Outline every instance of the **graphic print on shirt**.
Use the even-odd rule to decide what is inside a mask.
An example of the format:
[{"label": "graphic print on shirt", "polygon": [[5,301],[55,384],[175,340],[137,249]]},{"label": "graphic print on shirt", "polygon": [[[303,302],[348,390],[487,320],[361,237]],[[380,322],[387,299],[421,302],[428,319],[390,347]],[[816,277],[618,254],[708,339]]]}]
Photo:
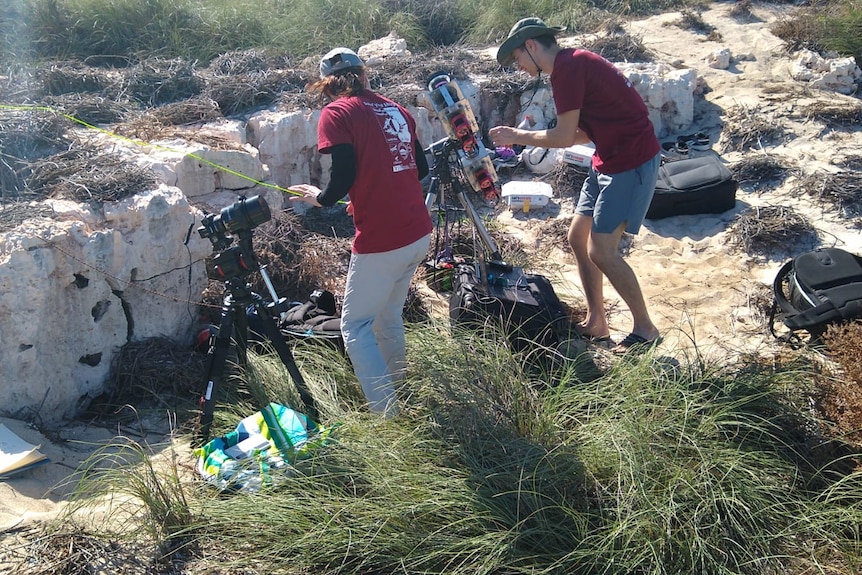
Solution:
[{"label": "graphic print on shirt", "polygon": [[411,136],[407,120],[399,108],[390,104],[381,104],[369,103],[379,122],[393,159],[393,173],[416,168]]}]

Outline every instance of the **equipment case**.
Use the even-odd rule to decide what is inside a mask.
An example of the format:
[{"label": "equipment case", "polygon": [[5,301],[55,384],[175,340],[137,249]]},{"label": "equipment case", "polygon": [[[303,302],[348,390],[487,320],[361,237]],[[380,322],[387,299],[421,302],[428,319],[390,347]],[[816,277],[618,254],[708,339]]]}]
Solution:
[{"label": "equipment case", "polygon": [[677,215],[707,214],[723,212],[734,208],[737,183],[728,169],[715,154],[663,163],[660,167],[654,195],[646,215],[646,219],[659,219]]},{"label": "equipment case", "polygon": [[459,265],[453,279],[453,290],[449,302],[450,321],[452,326],[482,327],[488,320],[494,321],[503,331],[515,350],[523,351],[532,346],[553,346],[560,342],[567,328],[569,319],[550,281],[545,276],[525,273],[520,267],[475,263]]}]

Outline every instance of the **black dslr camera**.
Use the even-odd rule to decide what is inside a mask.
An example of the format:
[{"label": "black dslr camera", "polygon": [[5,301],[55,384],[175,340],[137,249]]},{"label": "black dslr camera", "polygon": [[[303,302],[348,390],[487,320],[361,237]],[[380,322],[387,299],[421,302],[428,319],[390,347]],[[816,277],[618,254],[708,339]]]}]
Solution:
[{"label": "black dslr camera", "polygon": [[[239,200],[233,204],[224,208],[217,214],[208,214],[202,220],[202,225],[197,229],[200,237],[209,239],[218,253],[214,256],[212,269],[208,271],[208,276],[212,279],[224,281],[239,276],[243,276],[259,269],[251,244],[252,232],[255,227],[270,220],[271,216],[270,208],[264,198],[258,195],[248,199],[244,196],[240,196]],[[230,248],[234,238],[230,233],[239,238],[239,244]]]}]

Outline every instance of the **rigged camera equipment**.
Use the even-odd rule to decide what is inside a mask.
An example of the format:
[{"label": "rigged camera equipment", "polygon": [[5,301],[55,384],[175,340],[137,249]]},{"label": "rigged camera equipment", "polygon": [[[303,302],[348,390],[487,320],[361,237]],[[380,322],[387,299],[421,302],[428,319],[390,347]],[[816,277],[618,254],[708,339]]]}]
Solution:
[{"label": "rigged camera equipment", "polygon": [[514,349],[519,351],[532,350],[531,356],[543,356],[549,349],[553,358],[556,346],[568,338],[569,322],[567,315],[549,280],[543,276],[526,272],[521,268],[505,261],[475,208],[467,196],[464,180],[489,203],[495,203],[499,196],[497,192],[497,176],[487,151],[478,136],[478,126],[469,104],[456,83],[443,73],[436,73],[429,82],[430,98],[448,136],[431,144],[424,152],[433,156],[432,176],[426,195],[426,207],[444,220],[444,237],[449,240],[449,215],[454,194],[472,224],[474,232],[475,257],[472,263],[456,261],[447,245],[441,250],[436,246],[433,260],[429,264],[435,272],[432,277],[437,281],[437,271],[450,270],[451,279],[440,278],[439,285],[450,287],[449,314],[452,326],[469,326],[484,329],[487,318],[499,321]]},{"label": "rigged camera equipment", "polygon": [[[264,198],[257,196],[250,198],[241,195],[239,200],[216,215],[211,214],[204,217],[198,230],[199,236],[210,240],[215,251],[212,268],[208,272],[208,278],[224,282],[225,288],[218,332],[210,340],[204,392],[200,399],[200,416],[196,434],[197,441],[202,444],[208,440],[215,407],[215,394],[225,377],[225,367],[231,347],[235,349],[238,366],[243,370],[247,364],[248,326],[248,308],[253,307],[261,321],[264,334],[271,342],[290,375],[306,408],[306,414],[315,421],[318,416],[316,406],[275,319],[288,308],[286,298],[279,298],[265,269],[260,266],[254,252],[252,242],[254,228],[271,219],[270,209]],[[272,297],[272,302],[267,302],[253,290],[246,277],[259,270]],[[232,245],[235,238],[239,239],[237,245]]]}]

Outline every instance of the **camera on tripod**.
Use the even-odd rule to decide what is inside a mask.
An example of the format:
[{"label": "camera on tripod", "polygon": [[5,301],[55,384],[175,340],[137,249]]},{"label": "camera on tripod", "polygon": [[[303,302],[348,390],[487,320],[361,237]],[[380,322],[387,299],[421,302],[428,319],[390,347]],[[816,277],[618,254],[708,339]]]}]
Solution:
[{"label": "camera on tripod", "polygon": [[[199,236],[210,240],[215,250],[219,252],[213,258],[213,267],[207,272],[210,279],[224,281],[236,277],[240,277],[258,270],[259,267],[251,245],[252,229],[271,219],[271,211],[265,199],[260,196],[249,198],[240,195],[239,200],[233,204],[224,208],[217,214],[208,214],[202,220],[202,224],[198,229]],[[233,234],[239,238],[239,245],[230,247],[235,237],[228,234]]]},{"label": "camera on tripod", "polygon": [[[243,370],[247,364],[247,345],[249,341],[249,310],[253,309],[263,335],[271,342],[294,382],[300,397],[306,408],[306,415],[316,420],[318,416],[316,404],[296,364],[292,354],[273,316],[284,311],[287,301],[278,297],[265,269],[259,265],[252,246],[253,228],[271,219],[271,212],[265,200],[258,195],[248,199],[241,195],[238,201],[220,211],[217,215],[209,214],[204,217],[198,231],[201,237],[209,239],[217,252],[213,258],[212,270],[207,270],[209,278],[225,282],[225,290],[218,329],[215,336],[211,336],[208,352],[209,361],[205,377],[204,392],[200,399],[200,419],[195,435],[201,446],[208,440],[214,412],[216,392],[225,378],[226,365],[230,349],[235,349],[237,358],[236,363]],[[243,277],[258,270],[270,291],[272,302],[266,302],[251,286]],[[231,247],[235,235],[239,244]]]}]

